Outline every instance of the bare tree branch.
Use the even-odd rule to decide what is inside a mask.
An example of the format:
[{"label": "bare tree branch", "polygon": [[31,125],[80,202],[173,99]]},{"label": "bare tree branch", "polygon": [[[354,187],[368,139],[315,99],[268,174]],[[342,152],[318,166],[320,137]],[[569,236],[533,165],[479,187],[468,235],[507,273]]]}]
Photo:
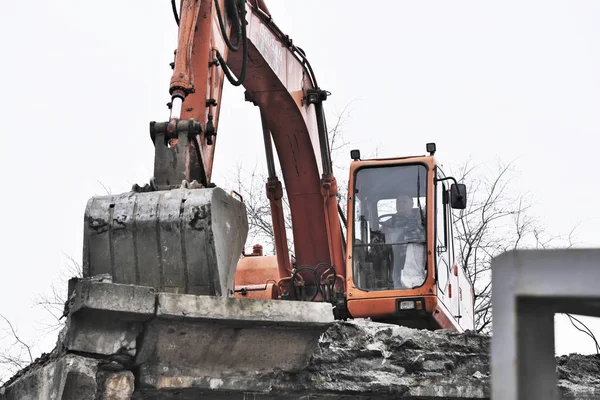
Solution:
[{"label": "bare tree branch", "polygon": [[105,191],[108,196],[109,194],[110,196],[111,192],[110,186],[108,189],[101,181],[97,180],[97,181],[102,187]]},{"label": "bare tree branch", "polygon": [[[491,262],[494,257],[504,252],[520,248],[535,247],[545,248],[558,241],[562,237],[547,235],[539,222],[532,214],[532,205],[529,201],[527,193],[513,194],[512,181],[515,175],[514,160],[507,164],[498,163],[495,169],[489,169],[483,164],[474,165],[470,160],[454,169],[457,180],[467,185],[469,202],[466,209],[454,212],[455,222],[454,233],[457,251],[457,261],[463,265],[474,288],[475,327],[478,332],[489,333],[492,327],[491,280]],[[566,239],[573,245],[576,226]]]},{"label": "bare tree branch", "polygon": [[28,344],[21,340],[17,333],[12,324],[5,316],[0,314],[0,318],[2,318],[6,323],[9,327],[12,334],[12,335],[17,342],[26,349],[29,357],[29,362],[33,362],[33,358],[31,350],[31,348]]},{"label": "bare tree branch", "polygon": [[9,329],[3,331],[9,335],[1,338],[1,339],[12,342],[10,344],[0,349],[0,385],[4,379],[33,362],[33,353],[32,346],[22,339],[17,330],[8,318],[0,314],[0,317],[8,328]]}]

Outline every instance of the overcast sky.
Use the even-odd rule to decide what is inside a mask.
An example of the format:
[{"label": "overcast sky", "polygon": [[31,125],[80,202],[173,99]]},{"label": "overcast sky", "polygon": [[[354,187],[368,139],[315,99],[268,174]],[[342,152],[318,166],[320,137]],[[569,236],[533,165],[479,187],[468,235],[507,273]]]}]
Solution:
[{"label": "overcast sky", "polygon": [[[382,156],[423,154],[427,142],[436,141],[440,160],[447,163],[513,161],[519,173],[511,191],[532,193],[535,214],[540,216],[549,232],[566,233],[576,226],[580,246],[600,246],[595,154],[600,128],[600,1],[455,1],[451,2],[275,0],[268,3],[277,25],[305,50],[322,87],[333,93],[326,105],[328,112],[339,112],[351,102],[343,134],[355,147],[368,150],[379,144]],[[81,260],[83,215],[87,199],[108,189],[115,193],[128,191],[133,183],[146,183],[153,172],[153,147],[148,134],[148,121],[166,119],[170,68],[177,33],[168,0],[106,0],[102,2],[33,0],[4,2],[0,14],[0,83],[4,144],[0,161],[2,176],[2,290],[0,294],[0,313],[12,320],[25,338],[35,339],[46,312],[33,305],[36,297],[60,277],[69,256]],[[264,160],[258,109],[243,101],[243,89],[225,86],[213,181],[225,184],[239,163],[250,168]],[[558,317],[557,353],[593,352],[592,342]],[[37,341],[41,350],[49,351],[56,337]],[[600,336],[600,324],[592,321],[589,326]]]}]

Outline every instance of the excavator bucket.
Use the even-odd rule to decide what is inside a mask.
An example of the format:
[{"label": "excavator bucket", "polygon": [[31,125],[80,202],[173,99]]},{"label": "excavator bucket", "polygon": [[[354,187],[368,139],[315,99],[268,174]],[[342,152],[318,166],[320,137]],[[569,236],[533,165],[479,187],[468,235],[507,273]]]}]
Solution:
[{"label": "excavator bucket", "polygon": [[154,287],[155,291],[231,297],[236,266],[243,250],[248,230],[246,211],[244,203],[219,188],[202,188],[198,189],[177,189],[137,193],[131,192],[115,195],[93,197],[88,202],[85,213],[83,265],[84,278],[108,274],[114,283],[131,284]]}]

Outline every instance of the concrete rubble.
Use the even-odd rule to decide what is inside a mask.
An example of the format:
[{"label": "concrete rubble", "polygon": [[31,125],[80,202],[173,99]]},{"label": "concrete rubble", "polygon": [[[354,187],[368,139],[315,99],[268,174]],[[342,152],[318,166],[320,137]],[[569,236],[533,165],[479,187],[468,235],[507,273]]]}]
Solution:
[{"label": "concrete rubble", "polygon": [[[490,397],[489,376],[490,337],[471,333],[418,330],[363,320],[332,321],[330,305],[317,303],[296,303],[291,307],[281,308],[283,302],[238,299],[156,292],[153,288],[84,279],[71,286],[66,325],[59,336],[56,348],[16,375],[0,389],[0,400],[54,399],[58,400],[229,399],[486,399]],[[600,356],[572,355],[557,357],[559,384],[563,399],[600,399]]]}]

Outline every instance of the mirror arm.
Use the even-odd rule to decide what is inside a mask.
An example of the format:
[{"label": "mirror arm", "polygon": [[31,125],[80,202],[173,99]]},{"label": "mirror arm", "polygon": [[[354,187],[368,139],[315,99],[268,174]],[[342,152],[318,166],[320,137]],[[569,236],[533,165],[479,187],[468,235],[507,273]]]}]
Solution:
[{"label": "mirror arm", "polygon": [[449,180],[452,180],[455,184],[459,184],[458,183],[454,177],[450,177],[438,178],[436,176],[435,180],[436,184],[438,182]]}]

